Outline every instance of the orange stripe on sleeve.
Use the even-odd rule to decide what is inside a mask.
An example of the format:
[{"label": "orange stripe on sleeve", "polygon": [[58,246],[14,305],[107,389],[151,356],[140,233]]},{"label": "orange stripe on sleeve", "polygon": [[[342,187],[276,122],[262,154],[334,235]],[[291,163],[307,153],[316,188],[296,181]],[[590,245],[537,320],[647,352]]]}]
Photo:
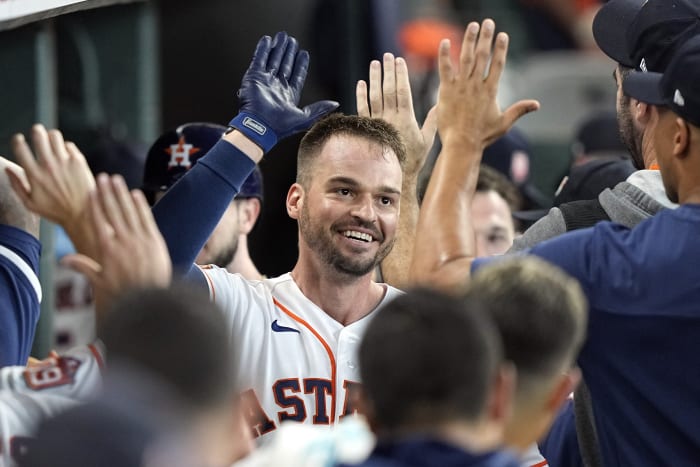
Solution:
[{"label": "orange stripe on sleeve", "polygon": [[90,344],[89,343],[88,348],[95,358],[96,361],[100,369],[103,370],[105,369],[105,363],[101,352],[98,347],[94,344]]},{"label": "orange stripe on sleeve", "polygon": [[210,293],[210,297],[212,302],[216,302],[216,292],[214,284],[211,278],[210,278],[207,270],[212,268],[210,268],[198,266],[203,274],[207,282]]}]

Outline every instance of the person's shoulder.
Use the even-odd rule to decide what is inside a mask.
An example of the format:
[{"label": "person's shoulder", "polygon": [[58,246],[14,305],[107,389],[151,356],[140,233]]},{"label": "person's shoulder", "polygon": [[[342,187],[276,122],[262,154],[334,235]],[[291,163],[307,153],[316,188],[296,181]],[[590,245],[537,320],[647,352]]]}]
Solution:
[{"label": "person's shoulder", "polygon": [[513,245],[507,253],[513,253],[522,251],[531,248],[539,243],[562,234],[567,231],[565,220],[560,209],[554,206],[547,214],[532,225],[521,235],[514,239]]}]

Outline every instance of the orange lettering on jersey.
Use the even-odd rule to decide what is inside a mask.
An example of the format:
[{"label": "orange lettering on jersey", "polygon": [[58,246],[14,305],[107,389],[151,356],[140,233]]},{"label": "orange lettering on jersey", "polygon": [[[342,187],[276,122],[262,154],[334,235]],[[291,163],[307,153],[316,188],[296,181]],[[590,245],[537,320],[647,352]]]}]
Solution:
[{"label": "orange lettering on jersey", "polygon": [[52,387],[73,384],[75,380],[75,375],[82,362],[74,358],[68,357],[60,357],[56,359],[48,359],[25,369],[23,375],[26,383],[29,388],[35,390],[41,390]]},{"label": "orange lettering on jersey", "polygon": [[253,437],[259,437],[276,429],[276,425],[267,415],[263,409],[253,389],[249,389],[241,394],[241,405],[245,417],[252,430]]},{"label": "orange lettering on jersey", "polygon": [[301,398],[292,395],[288,395],[286,391],[291,391],[292,394],[301,392],[299,379],[295,378],[283,379],[276,381],[273,387],[273,392],[275,400],[280,407],[285,408],[293,409],[293,412],[281,411],[278,412],[278,418],[280,422],[287,420],[299,422],[303,422],[307,419],[307,414],[304,402]]},{"label": "orange lettering on jersey", "polygon": [[358,403],[359,391],[361,387],[361,383],[345,380],[343,383],[343,388],[345,391],[344,405],[340,420],[349,415],[354,415],[358,413]]}]

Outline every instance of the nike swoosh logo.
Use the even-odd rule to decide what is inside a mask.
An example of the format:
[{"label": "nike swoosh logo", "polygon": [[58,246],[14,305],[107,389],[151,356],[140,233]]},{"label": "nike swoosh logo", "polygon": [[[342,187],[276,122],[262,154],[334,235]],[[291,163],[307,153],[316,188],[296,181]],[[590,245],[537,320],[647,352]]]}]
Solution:
[{"label": "nike swoosh logo", "polygon": [[300,331],[294,328],[279,325],[277,321],[278,320],[274,320],[271,326],[272,331],[275,332],[293,332],[300,333]]}]

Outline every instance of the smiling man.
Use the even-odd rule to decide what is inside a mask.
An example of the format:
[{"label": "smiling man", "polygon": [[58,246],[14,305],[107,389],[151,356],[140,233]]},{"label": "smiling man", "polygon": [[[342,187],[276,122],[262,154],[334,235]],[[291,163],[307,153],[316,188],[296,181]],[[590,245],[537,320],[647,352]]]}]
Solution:
[{"label": "smiling man", "polygon": [[[297,107],[309,56],[299,49],[296,40],[281,32],[274,38],[261,38],[240,90],[241,112],[230,124],[231,130],[170,189],[153,210],[168,245],[176,269],[189,271],[188,276],[208,286],[211,297],[224,311],[239,364],[236,375],[247,409],[247,418],[254,434],[264,443],[284,420],[330,427],[357,410],[353,396],[361,380],[356,351],[367,326],[381,308],[400,294],[395,287],[372,280],[377,266],[409,236],[398,236],[400,223],[411,219],[410,197],[416,198],[415,185],[406,184],[418,173],[427,148],[414,114],[405,60],[387,54],[370,68],[370,84],[358,85],[358,111],[362,116],[334,115],[318,120],[336,106],[325,101],[302,108]],[[299,224],[298,260],[290,273],[261,281],[249,281],[218,267],[191,267],[196,255],[249,172],[279,138],[310,127],[298,150],[296,182],[287,191],[286,213]]]}]

